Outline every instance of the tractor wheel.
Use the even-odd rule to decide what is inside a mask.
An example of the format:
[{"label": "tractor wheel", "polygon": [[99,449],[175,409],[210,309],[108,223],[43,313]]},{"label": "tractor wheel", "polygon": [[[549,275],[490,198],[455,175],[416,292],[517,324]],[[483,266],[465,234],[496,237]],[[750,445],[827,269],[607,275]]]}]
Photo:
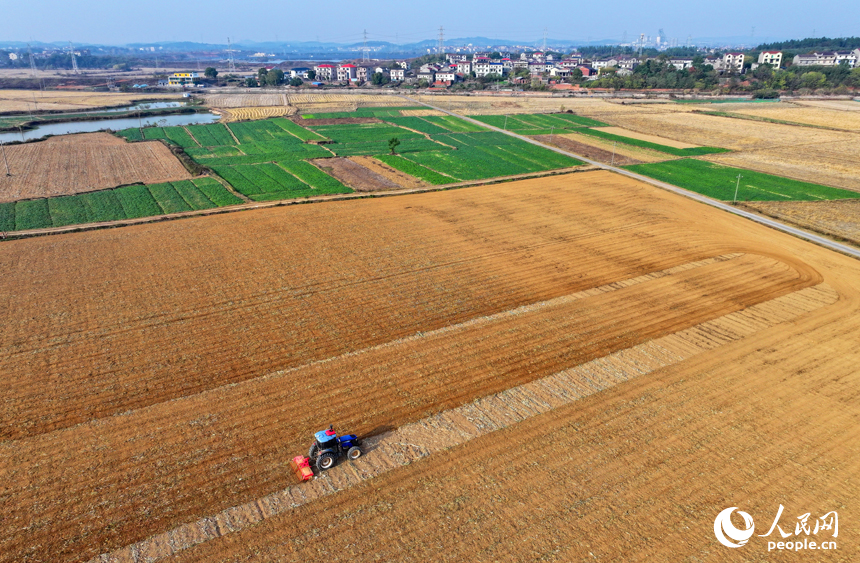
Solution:
[{"label": "tractor wheel", "polygon": [[348,450],[347,457],[351,460],[355,460],[361,457],[362,453],[363,453],[359,447],[355,446],[353,446]]},{"label": "tractor wheel", "polygon": [[335,456],[329,453],[323,453],[317,460],[316,465],[317,469],[321,471],[329,469],[335,464]]},{"label": "tractor wheel", "polygon": [[308,458],[312,460],[314,459],[317,453],[318,449],[318,447],[316,443],[315,443],[311,445],[311,446],[308,453]]}]

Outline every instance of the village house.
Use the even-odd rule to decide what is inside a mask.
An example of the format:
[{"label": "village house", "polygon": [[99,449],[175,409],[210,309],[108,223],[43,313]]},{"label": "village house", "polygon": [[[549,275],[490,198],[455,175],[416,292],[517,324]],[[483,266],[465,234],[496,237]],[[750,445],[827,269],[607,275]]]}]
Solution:
[{"label": "village house", "polygon": [[303,78],[301,79],[307,78],[307,73],[311,70],[306,67],[298,67],[300,68],[295,68],[288,71],[291,78]]},{"label": "village house", "polygon": [[723,62],[723,70],[732,70],[738,73],[742,73],[745,54],[734,52],[724,54],[722,62]]},{"label": "village house", "polygon": [[693,58],[673,58],[668,60],[668,64],[672,66],[678,70],[684,70],[693,67]]},{"label": "village house", "polygon": [[403,81],[405,78],[405,70],[401,68],[397,69],[391,69],[390,74],[390,79],[393,81]]},{"label": "village house", "polygon": [[348,64],[339,65],[337,69],[337,81],[350,81],[357,78],[357,71],[358,67],[355,65],[350,63],[346,63]]},{"label": "village house", "polygon": [[757,61],[759,65],[766,64],[771,66],[775,68],[780,68],[782,63],[782,52],[778,51],[764,51],[759,54]]},{"label": "village house", "polygon": [[456,63],[457,65],[457,72],[468,75],[472,72],[472,63],[467,60],[461,60]]},{"label": "village house", "polygon": [[327,80],[329,81],[337,79],[337,70],[335,66],[331,64],[321,64],[315,66],[314,70],[316,74],[316,80]]}]

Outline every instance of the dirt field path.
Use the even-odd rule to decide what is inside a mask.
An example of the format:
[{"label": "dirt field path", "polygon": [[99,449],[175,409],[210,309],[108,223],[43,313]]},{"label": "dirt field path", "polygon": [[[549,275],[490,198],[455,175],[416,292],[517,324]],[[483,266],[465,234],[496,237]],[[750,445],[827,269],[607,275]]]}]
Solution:
[{"label": "dirt field path", "polygon": [[[364,457],[353,463],[344,462],[306,484],[297,485],[182,526],[127,547],[92,559],[89,563],[152,563],[200,544],[253,527],[260,522],[438,452],[505,428],[635,378],[672,365],[725,344],[743,339],[758,332],[835,302],[839,295],[825,284],[793,293],[656,340],[614,353],[536,381],[500,392],[366,440]],[[664,271],[640,278],[594,289],[582,295],[613,291],[641,281],[671,275],[672,271]],[[676,272],[735,257],[727,256],[682,266],[672,270]],[[522,314],[512,311],[506,314]]]}]

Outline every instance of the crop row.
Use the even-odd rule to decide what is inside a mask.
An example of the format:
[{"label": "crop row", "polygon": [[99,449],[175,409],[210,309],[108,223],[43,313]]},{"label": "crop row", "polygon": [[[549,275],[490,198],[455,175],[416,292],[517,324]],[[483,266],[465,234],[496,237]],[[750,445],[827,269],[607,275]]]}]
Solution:
[{"label": "crop row", "polygon": [[677,148],[632,138],[609,133],[604,131],[586,128],[577,131],[580,133],[626,144],[659,151],[677,156],[697,156],[716,153],[729,152],[728,149],[713,147],[697,147],[682,149]]},{"label": "crop row", "polygon": [[602,127],[607,125],[595,120],[571,114],[513,114],[508,116],[502,115],[485,115],[471,116],[472,118],[492,126],[508,130],[520,132],[528,131],[528,134],[547,134],[553,131],[560,131],[568,129],[579,129],[585,127]]},{"label": "crop row", "polygon": [[302,161],[275,163],[267,163],[252,165],[222,166],[215,167],[216,171],[238,191],[255,201],[267,201],[334,193],[347,193],[352,192],[335,179],[327,175],[309,163]]},{"label": "crop row", "polygon": [[681,159],[671,161],[649,164],[636,165],[624,167],[634,172],[702,194],[715,199],[726,201],[733,200],[736,188],[738,192],[738,201],[772,201],[854,199],[860,198],[860,193],[831,187],[799,181],[754,171],[729,167],[694,159]]},{"label": "crop row", "polygon": [[140,184],[79,194],[0,204],[0,230],[9,231],[54,227],[161,215],[167,213],[205,209],[241,203],[243,202],[213,178],[199,178],[192,181],[179,181],[171,183],[144,185]]},{"label": "crop row", "polygon": [[372,123],[370,124],[352,124],[315,126],[314,130],[324,135],[337,143],[354,143],[386,141],[396,136],[399,140],[410,138],[423,137],[420,134],[398,127],[381,123]]},{"label": "crop row", "polygon": [[488,131],[485,128],[462,119],[456,117],[445,115],[447,116],[424,116],[419,118],[454,132],[479,132]]},{"label": "crop row", "polygon": [[[327,145],[328,149],[332,150],[337,156],[348,156],[375,155],[386,154],[390,152],[388,141],[383,141],[352,143],[339,143]],[[396,152],[400,154],[427,151],[449,150],[448,148],[424,137],[415,135],[410,138],[400,139],[400,144],[396,147]]]},{"label": "crop row", "polygon": [[202,156],[195,156],[202,165],[209,166],[225,166],[244,164],[255,164],[265,162],[296,160],[331,157],[331,153],[320,146],[307,144],[302,144],[287,148],[269,147],[275,152],[267,152],[265,145],[254,144],[240,146],[242,150],[248,149],[251,154],[232,156],[214,156],[210,158]]},{"label": "crop row", "polygon": [[191,133],[199,142],[204,147],[230,145],[235,145],[236,141],[227,129],[225,125],[221,123],[203,125],[189,125],[188,129]]},{"label": "crop row", "polygon": [[432,185],[443,185],[459,181],[455,178],[450,177],[406,159],[399,155],[376,155],[375,158],[400,171],[420,179]]},{"label": "crop row", "polygon": [[324,140],[324,137],[306,128],[299,125],[288,119],[274,119],[273,123],[293,135],[294,135],[303,141],[314,140]]},{"label": "crop row", "polygon": [[419,117],[396,117],[392,118],[387,118],[386,121],[404,127],[429,134],[442,134],[450,132],[449,130],[427,121]]}]

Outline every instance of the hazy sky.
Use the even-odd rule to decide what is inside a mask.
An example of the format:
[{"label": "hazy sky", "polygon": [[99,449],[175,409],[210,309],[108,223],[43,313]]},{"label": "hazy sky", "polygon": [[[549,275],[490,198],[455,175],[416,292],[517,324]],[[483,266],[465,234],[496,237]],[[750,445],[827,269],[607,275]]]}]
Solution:
[{"label": "hazy sky", "polygon": [[78,43],[125,44],[135,42],[182,41],[225,43],[228,36],[236,40],[279,41],[286,42],[315,40],[346,43],[361,41],[365,28],[370,39],[403,43],[436,38],[440,26],[444,26],[446,37],[484,36],[529,41],[541,40],[545,27],[550,38],[580,40],[621,39],[625,31],[629,40],[641,33],[653,36],[663,27],[668,38],[677,38],[682,45],[688,37],[750,37],[763,38],[860,35],[860,18],[855,3],[846,0],[722,1],[669,0],[652,2],[626,0],[583,2],[547,0],[538,3],[440,0],[424,2],[387,0],[254,1],[226,0],[91,0],[76,2],[69,0],[0,0],[0,41],[72,41]]}]

